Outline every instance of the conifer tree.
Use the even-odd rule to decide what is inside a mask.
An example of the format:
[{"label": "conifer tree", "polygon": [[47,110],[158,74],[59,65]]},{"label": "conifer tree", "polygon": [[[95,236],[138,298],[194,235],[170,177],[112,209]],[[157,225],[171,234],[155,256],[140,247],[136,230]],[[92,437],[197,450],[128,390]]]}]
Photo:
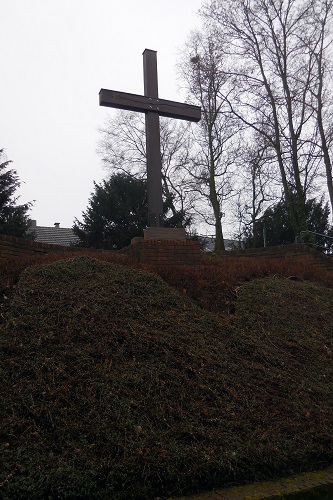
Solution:
[{"label": "conifer tree", "polygon": [[3,149],[0,149],[0,234],[4,234],[19,237],[27,237],[32,238],[33,236],[29,231],[29,221],[28,212],[32,205],[31,201],[21,205],[17,205],[18,197],[14,195],[21,183],[16,170],[10,169],[8,168],[11,162],[10,160],[7,160]]},{"label": "conifer tree", "polygon": [[[148,216],[147,187],[146,180],[136,178],[125,173],[116,173],[100,184],[94,183],[94,191],[91,195],[87,209],[82,214],[83,221],[75,219],[73,227],[74,233],[80,238],[78,246],[113,250],[121,248],[130,244],[132,238],[143,236],[143,229],[147,227]],[[184,222],[184,213],[180,211],[174,213],[171,208],[172,200],[166,198],[163,205],[165,226],[176,227]]]}]

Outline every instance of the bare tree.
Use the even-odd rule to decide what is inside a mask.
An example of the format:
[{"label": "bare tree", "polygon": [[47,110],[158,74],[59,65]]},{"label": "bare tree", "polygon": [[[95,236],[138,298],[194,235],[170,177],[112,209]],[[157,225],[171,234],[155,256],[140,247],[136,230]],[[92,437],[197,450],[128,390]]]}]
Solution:
[{"label": "bare tree", "polygon": [[332,77],[332,16],[333,4],[332,0],[324,0],[319,4],[313,4],[313,16],[316,20],[315,43],[309,46],[315,60],[317,81],[314,92],[315,100],[315,110],[317,119],[321,152],[325,168],[327,186],[332,212],[333,210],[333,191],[332,162],[331,158],[333,143],[333,106]]},{"label": "bare tree", "polygon": [[[161,140],[162,183],[164,200],[175,218],[181,217],[181,223],[188,227],[193,221],[195,216],[194,206],[195,197],[189,185],[188,178],[188,171],[190,171],[191,155],[191,137],[188,124],[175,122],[166,118],[161,118],[160,126]],[[108,117],[104,127],[100,128],[101,138],[98,145],[98,152],[101,157],[104,167],[113,174],[118,172],[122,172],[131,175],[136,178],[146,178],[146,148],[144,115],[126,111],[118,111],[115,117]]]},{"label": "bare tree", "polygon": [[318,7],[322,0],[217,0],[205,5],[202,12],[206,25],[215,32],[216,47],[223,56],[225,65],[223,70],[232,84],[222,96],[228,101],[230,112],[244,124],[254,130],[263,137],[274,153],[279,171],[284,194],[295,236],[307,227],[305,208],[305,201],[309,190],[313,187],[320,160],[318,153],[314,147],[316,141],[318,129],[314,107],[314,98],[317,70],[314,48],[318,23],[314,14],[314,4]]},{"label": "bare tree", "polygon": [[252,136],[247,144],[243,145],[240,155],[242,163],[239,169],[238,182],[238,194],[235,205],[237,218],[240,224],[240,229],[238,239],[242,239],[242,235],[250,233],[253,235],[252,244],[253,248],[257,246],[257,225],[259,220],[267,208],[280,199],[281,195],[278,185],[274,163],[274,157],[269,153],[269,149],[265,144],[261,144],[260,137],[254,137]]},{"label": "bare tree", "polygon": [[207,200],[211,209],[212,217],[202,211],[201,214],[204,218],[206,223],[215,225],[215,250],[225,250],[222,223],[222,218],[224,211],[224,205],[233,192],[232,172],[235,161],[236,142],[239,136],[239,125],[229,112],[226,100],[222,97],[223,89],[226,84],[225,75],[220,69],[221,65],[220,56],[212,33],[201,33],[197,31],[192,33],[183,52],[182,62],[180,66],[181,77],[185,84],[191,100],[196,100],[202,107],[202,118],[195,136],[196,153],[192,168],[190,172],[193,188],[201,198]]},{"label": "bare tree", "polygon": [[99,129],[101,137],[99,141],[97,151],[101,158],[103,166],[109,171],[113,173],[120,172],[132,175],[139,178],[144,177],[146,172],[146,159],[145,128],[144,116],[138,113],[123,111],[118,111],[115,116],[111,115],[107,116],[104,126]]}]

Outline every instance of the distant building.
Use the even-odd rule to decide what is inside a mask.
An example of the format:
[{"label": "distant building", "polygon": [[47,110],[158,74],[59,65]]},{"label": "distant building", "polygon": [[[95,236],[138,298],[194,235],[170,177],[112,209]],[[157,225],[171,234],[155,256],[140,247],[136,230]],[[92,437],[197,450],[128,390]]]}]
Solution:
[{"label": "distant building", "polygon": [[38,226],[36,220],[30,220],[30,228],[33,233],[35,237],[34,240],[38,242],[53,244],[64,246],[70,246],[78,242],[79,238],[74,234],[73,228],[61,228],[59,223],[54,223],[53,227]]},{"label": "distant building", "polygon": [[[213,236],[206,236],[200,235],[199,237],[202,242],[204,245],[204,251],[208,252],[212,252],[214,251],[215,243],[215,237]],[[227,251],[234,250],[242,248],[242,245],[240,241],[228,239],[224,239],[225,250]]]}]

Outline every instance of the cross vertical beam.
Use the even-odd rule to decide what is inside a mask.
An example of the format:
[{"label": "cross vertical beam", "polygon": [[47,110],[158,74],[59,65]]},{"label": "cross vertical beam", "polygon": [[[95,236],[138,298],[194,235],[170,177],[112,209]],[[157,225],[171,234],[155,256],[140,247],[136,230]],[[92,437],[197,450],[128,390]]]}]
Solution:
[{"label": "cross vertical beam", "polygon": [[144,87],[144,96],[105,89],[101,89],[99,93],[99,101],[100,105],[114,108],[145,113],[146,135],[147,173],[148,197],[148,227],[154,228],[163,227],[162,171],[160,151],[160,131],[159,116],[184,120],[194,122],[200,121],[201,115],[201,108],[198,106],[160,99],[158,95],[157,56],[156,51],[146,49],[143,53]]},{"label": "cross vertical beam", "polygon": [[[162,168],[160,152],[160,131],[159,114],[149,110],[146,114],[145,124],[146,130],[147,177],[148,197],[148,227],[163,227],[163,211],[162,188],[162,178],[161,176]],[[146,49],[143,53],[144,89],[144,95],[145,97],[158,99],[158,87],[157,64],[157,58],[156,51]]]}]

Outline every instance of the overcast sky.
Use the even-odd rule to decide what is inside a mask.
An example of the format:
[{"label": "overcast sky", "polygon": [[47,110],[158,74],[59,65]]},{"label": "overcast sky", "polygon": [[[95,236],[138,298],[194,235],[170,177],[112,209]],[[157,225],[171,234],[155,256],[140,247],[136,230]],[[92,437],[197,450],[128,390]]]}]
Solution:
[{"label": "overcast sky", "polygon": [[1,52],[0,105],[0,149],[4,148],[8,159],[12,160],[22,182],[20,190],[20,203],[36,200],[30,214],[38,225],[51,226],[58,221],[62,227],[71,227],[75,217],[81,218],[82,211],[86,209],[94,181],[99,182],[107,175],[96,152],[99,135],[96,129],[104,124],[106,115],[116,112],[99,106],[98,95],[100,88],[143,94],[142,52],[146,48],[157,51],[159,82],[159,94],[161,98],[182,101],[185,97],[179,89],[175,67],[178,61],[178,53],[192,29],[201,25],[197,12],[203,0],[0,0],[1,14],[0,42]]}]

